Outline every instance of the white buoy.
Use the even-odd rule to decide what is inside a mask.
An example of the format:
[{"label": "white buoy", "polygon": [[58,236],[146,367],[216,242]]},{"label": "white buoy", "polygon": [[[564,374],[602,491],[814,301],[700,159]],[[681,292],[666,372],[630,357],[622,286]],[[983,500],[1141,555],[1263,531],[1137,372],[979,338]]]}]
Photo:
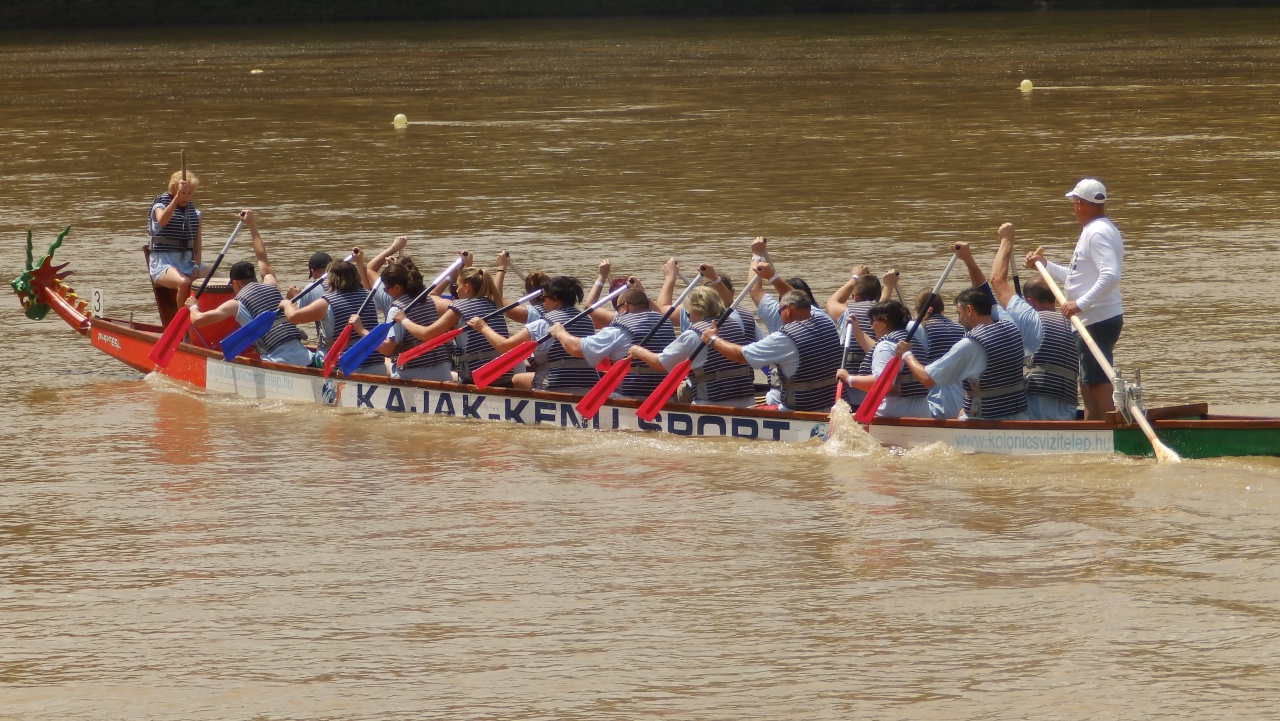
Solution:
[{"label": "white buoy", "polygon": [[398,129],[402,129],[407,127],[408,122],[407,117],[403,114],[397,114],[393,120],[393,126]]},{"label": "white buoy", "polygon": [[1028,79],[1024,79],[1020,84],[1020,88],[1021,92],[1026,93],[1031,93],[1034,87],[1032,81]]}]

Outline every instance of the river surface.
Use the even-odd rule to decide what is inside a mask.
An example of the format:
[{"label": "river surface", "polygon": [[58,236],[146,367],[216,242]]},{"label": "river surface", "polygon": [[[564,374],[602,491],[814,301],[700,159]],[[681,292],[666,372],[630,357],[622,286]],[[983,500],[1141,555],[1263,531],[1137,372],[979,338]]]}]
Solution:
[{"label": "river surface", "polygon": [[[1078,456],[1017,460],[925,449],[899,454],[852,445],[798,446],[590,433],[347,412],[212,396],[110,362],[57,320],[27,321],[11,300],[0,349],[0,719],[1271,719],[1280,714],[1280,460],[1251,457],[1160,466],[1149,460]],[[653,282],[666,257],[713,262],[742,278],[750,237],[767,234],[777,266],[827,296],[857,263],[900,268],[911,291],[933,284],[955,240],[971,241],[988,264],[998,224],[1016,222],[1021,251],[1043,244],[1051,258],[1067,259],[1078,231],[1063,195],[1083,175],[1103,177],[1127,247],[1121,370],[1142,369],[1149,403],[1209,400],[1216,408],[1278,413],[1280,253],[1280,11],[1213,11],[1132,13],[505,22],[0,34],[0,264],[7,280],[21,271],[26,228],[34,229],[37,258],[65,224],[75,289],[103,291],[108,315],[156,318],[140,252],[147,209],[185,148],[206,220],[205,259],[215,256],[241,207],[254,208],[280,276],[298,283],[314,249],[381,248],[403,232],[421,266],[441,268],[458,248],[589,279],[600,256]]]}]

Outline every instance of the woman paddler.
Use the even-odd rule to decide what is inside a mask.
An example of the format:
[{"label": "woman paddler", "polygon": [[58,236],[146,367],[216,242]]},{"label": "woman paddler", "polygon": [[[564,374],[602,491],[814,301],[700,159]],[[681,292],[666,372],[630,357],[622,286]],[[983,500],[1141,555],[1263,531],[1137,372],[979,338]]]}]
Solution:
[{"label": "woman paddler", "polygon": [[[364,302],[369,293],[367,277],[363,271],[366,265],[363,253],[359,248],[352,248],[353,262],[342,260],[333,261],[329,266],[325,283],[326,291],[322,296],[300,309],[290,300],[285,300],[281,306],[287,320],[295,325],[321,320],[319,342],[320,350],[326,352],[345,326],[359,310],[361,324],[366,331],[378,325],[377,311],[373,304]],[[375,350],[355,372],[386,376],[387,370],[383,355]]]},{"label": "woman paddler", "polygon": [[202,244],[201,213],[191,199],[199,184],[198,178],[192,173],[181,170],[173,173],[168,183],[167,191],[157,196],[152,202],[148,221],[149,245],[149,275],[155,285],[176,290],[176,304],[181,307],[189,296],[191,284],[200,277]]},{"label": "woman paddler", "polygon": [[[388,321],[402,320],[393,327],[393,336],[377,347],[380,353],[393,358],[424,341],[406,329],[408,325],[425,328],[433,326],[440,320],[435,301],[430,297],[412,303],[425,289],[423,277],[407,257],[401,257],[399,262],[388,263],[381,273],[383,288],[391,301],[386,317]],[[392,378],[429,380],[447,382],[454,379],[448,346],[440,346],[411,359],[403,365],[393,364]],[[354,329],[360,332],[363,321]]]},{"label": "woman paddler", "polygon": [[[755,373],[748,365],[730,360],[713,349],[707,349],[693,360],[687,384],[691,386],[693,403],[745,408],[755,405],[753,378]],[[705,286],[692,290],[681,307],[688,319],[690,325],[659,354],[633,344],[628,352],[631,358],[645,363],[655,370],[669,371],[684,360],[689,358],[702,343],[701,335],[703,330],[711,327],[724,311],[724,303],[716,289]],[[735,311],[717,331],[720,337],[739,345],[747,345],[754,341],[754,332],[749,336],[744,320]]]},{"label": "woman paddler", "polygon": [[[538,341],[546,336],[551,325],[563,323],[572,335],[579,338],[591,337],[596,329],[589,316],[573,319],[578,315],[577,304],[583,301],[584,291],[578,279],[570,276],[556,276],[548,280],[543,296],[543,317],[530,322],[521,330],[507,338],[500,336],[479,316],[468,319],[467,324],[471,329],[481,333],[498,352],[505,352],[528,340]],[[552,339],[538,346],[533,359],[534,371],[515,374],[511,382],[514,388],[546,390],[584,395],[600,380],[600,374],[583,359],[569,355],[557,340]]]},{"label": "woman paddler", "polygon": [[[851,387],[865,392],[870,390],[885,367],[894,356],[897,342],[907,340],[910,314],[907,308],[897,301],[890,300],[874,303],[867,312],[875,338],[870,350],[865,356],[856,375],[841,367],[836,373],[837,378]],[[903,364],[893,386],[876,411],[876,416],[890,418],[908,417],[929,418],[931,414],[927,400],[928,390],[912,377],[908,368]],[[924,359],[930,356],[926,337],[922,328],[914,334],[910,342],[912,352]],[[849,319],[856,331],[860,330],[857,316],[851,314]]]}]

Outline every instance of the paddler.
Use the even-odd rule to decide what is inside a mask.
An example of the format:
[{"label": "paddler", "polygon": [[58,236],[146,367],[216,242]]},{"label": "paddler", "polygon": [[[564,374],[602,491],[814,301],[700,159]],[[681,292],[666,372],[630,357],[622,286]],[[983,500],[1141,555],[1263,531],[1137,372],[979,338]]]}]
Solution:
[{"label": "paddler", "polygon": [[[239,215],[251,232],[253,249],[257,262],[256,275],[254,264],[244,261],[236,262],[229,271],[230,283],[236,293],[235,297],[208,311],[198,310],[196,297],[189,297],[186,302],[191,310],[192,326],[201,327],[234,317],[241,327],[262,313],[275,313],[283,298],[267,256],[264,243],[257,227],[252,210],[242,210]],[[300,366],[312,365],[314,354],[302,345],[303,334],[282,316],[276,320],[273,327],[257,340],[253,346],[262,360]]]},{"label": "paddler", "polygon": [[148,222],[149,246],[149,274],[152,282],[159,286],[176,290],[176,304],[184,305],[190,293],[191,284],[202,275],[201,251],[202,247],[201,212],[191,200],[200,182],[194,173],[187,172],[183,169],[172,174],[165,192],[157,196],[151,203]]},{"label": "paddler", "polygon": [[1027,361],[1026,374],[1029,416],[1033,420],[1076,420],[1079,402],[1078,389],[1078,358],[1076,348],[1076,333],[1067,318],[1058,310],[1055,296],[1042,278],[1037,275],[1023,284],[1024,298],[1039,314],[1044,331],[1044,338],[1039,349]]},{"label": "paddler", "polygon": [[[958,294],[955,301],[958,321],[966,330],[966,335],[941,358],[927,365],[922,364],[905,341],[900,341],[895,348],[914,378],[927,388],[961,382],[965,391],[961,419],[986,420],[1028,420],[1026,386],[1023,375],[1024,357],[1038,350],[1043,336],[1043,327],[1035,310],[1014,293],[1008,277],[1013,238],[1002,230],[990,277],[989,288],[969,288]],[[961,243],[948,248],[959,255]]]},{"label": "paddler", "polygon": [[[552,325],[548,331],[570,356],[583,358],[591,367],[597,367],[605,358],[614,363],[627,357],[632,345],[649,336],[643,347],[653,353],[661,352],[676,338],[671,326],[660,314],[652,309],[647,294],[638,286],[636,278],[628,278],[629,288],[618,296],[617,312],[610,323],[589,337],[577,337],[561,324]],[[627,398],[647,398],[658,386],[667,371],[664,367],[654,368],[647,365],[635,364],[615,391],[616,395]]]},{"label": "paddler", "polygon": [[[837,371],[837,378],[850,386],[866,392],[872,388],[876,380],[895,354],[896,343],[907,341],[910,312],[899,301],[885,300],[872,305],[868,312],[872,327],[878,339],[864,361],[859,373],[851,374],[843,367]],[[913,378],[906,366],[900,366],[899,375],[876,411],[876,417],[894,418],[903,417],[931,418],[927,400],[928,390],[918,381]],[[929,354],[922,327],[916,330],[909,342],[913,353],[925,358]],[[856,325],[858,320],[856,315],[849,320]]]}]

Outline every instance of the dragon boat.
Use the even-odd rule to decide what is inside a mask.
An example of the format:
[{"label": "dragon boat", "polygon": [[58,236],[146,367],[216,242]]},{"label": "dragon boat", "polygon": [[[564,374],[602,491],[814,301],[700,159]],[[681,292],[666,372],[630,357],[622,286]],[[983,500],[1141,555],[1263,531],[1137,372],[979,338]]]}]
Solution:
[{"label": "dragon boat", "polygon": [[[148,357],[177,308],[169,291],[155,292],[161,325],[95,315],[67,283],[67,263],[53,266],[53,255],[69,232],[64,230],[39,262],[33,263],[31,236],[28,232],[26,270],[11,283],[29,319],[40,320],[51,310],[101,352],[143,374],[160,373],[209,392],[348,408],[452,416],[464,421],[536,425],[582,430],[649,432],[681,436],[820,443],[828,438],[829,414],[668,403],[651,423],[637,418],[638,400],[610,399],[592,417],[583,417],[574,409],[579,397],[560,393],[409,380],[359,374],[323,378],[322,370],[261,361],[250,351],[228,363],[219,351],[219,340],[237,327],[232,320],[191,331],[166,367],[158,367]],[[1013,455],[1064,454],[1098,454],[1153,455],[1153,448],[1140,428],[1115,412],[1104,420],[991,422],[923,419],[877,419],[866,428],[873,439],[886,446],[908,448],[940,443],[962,452]],[[1280,456],[1280,418],[1210,414],[1203,402],[1147,409],[1144,413],[1161,440],[1183,457]],[[214,279],[199,298],[200,308],[213,308],[233,296],[228,282]]]}]

